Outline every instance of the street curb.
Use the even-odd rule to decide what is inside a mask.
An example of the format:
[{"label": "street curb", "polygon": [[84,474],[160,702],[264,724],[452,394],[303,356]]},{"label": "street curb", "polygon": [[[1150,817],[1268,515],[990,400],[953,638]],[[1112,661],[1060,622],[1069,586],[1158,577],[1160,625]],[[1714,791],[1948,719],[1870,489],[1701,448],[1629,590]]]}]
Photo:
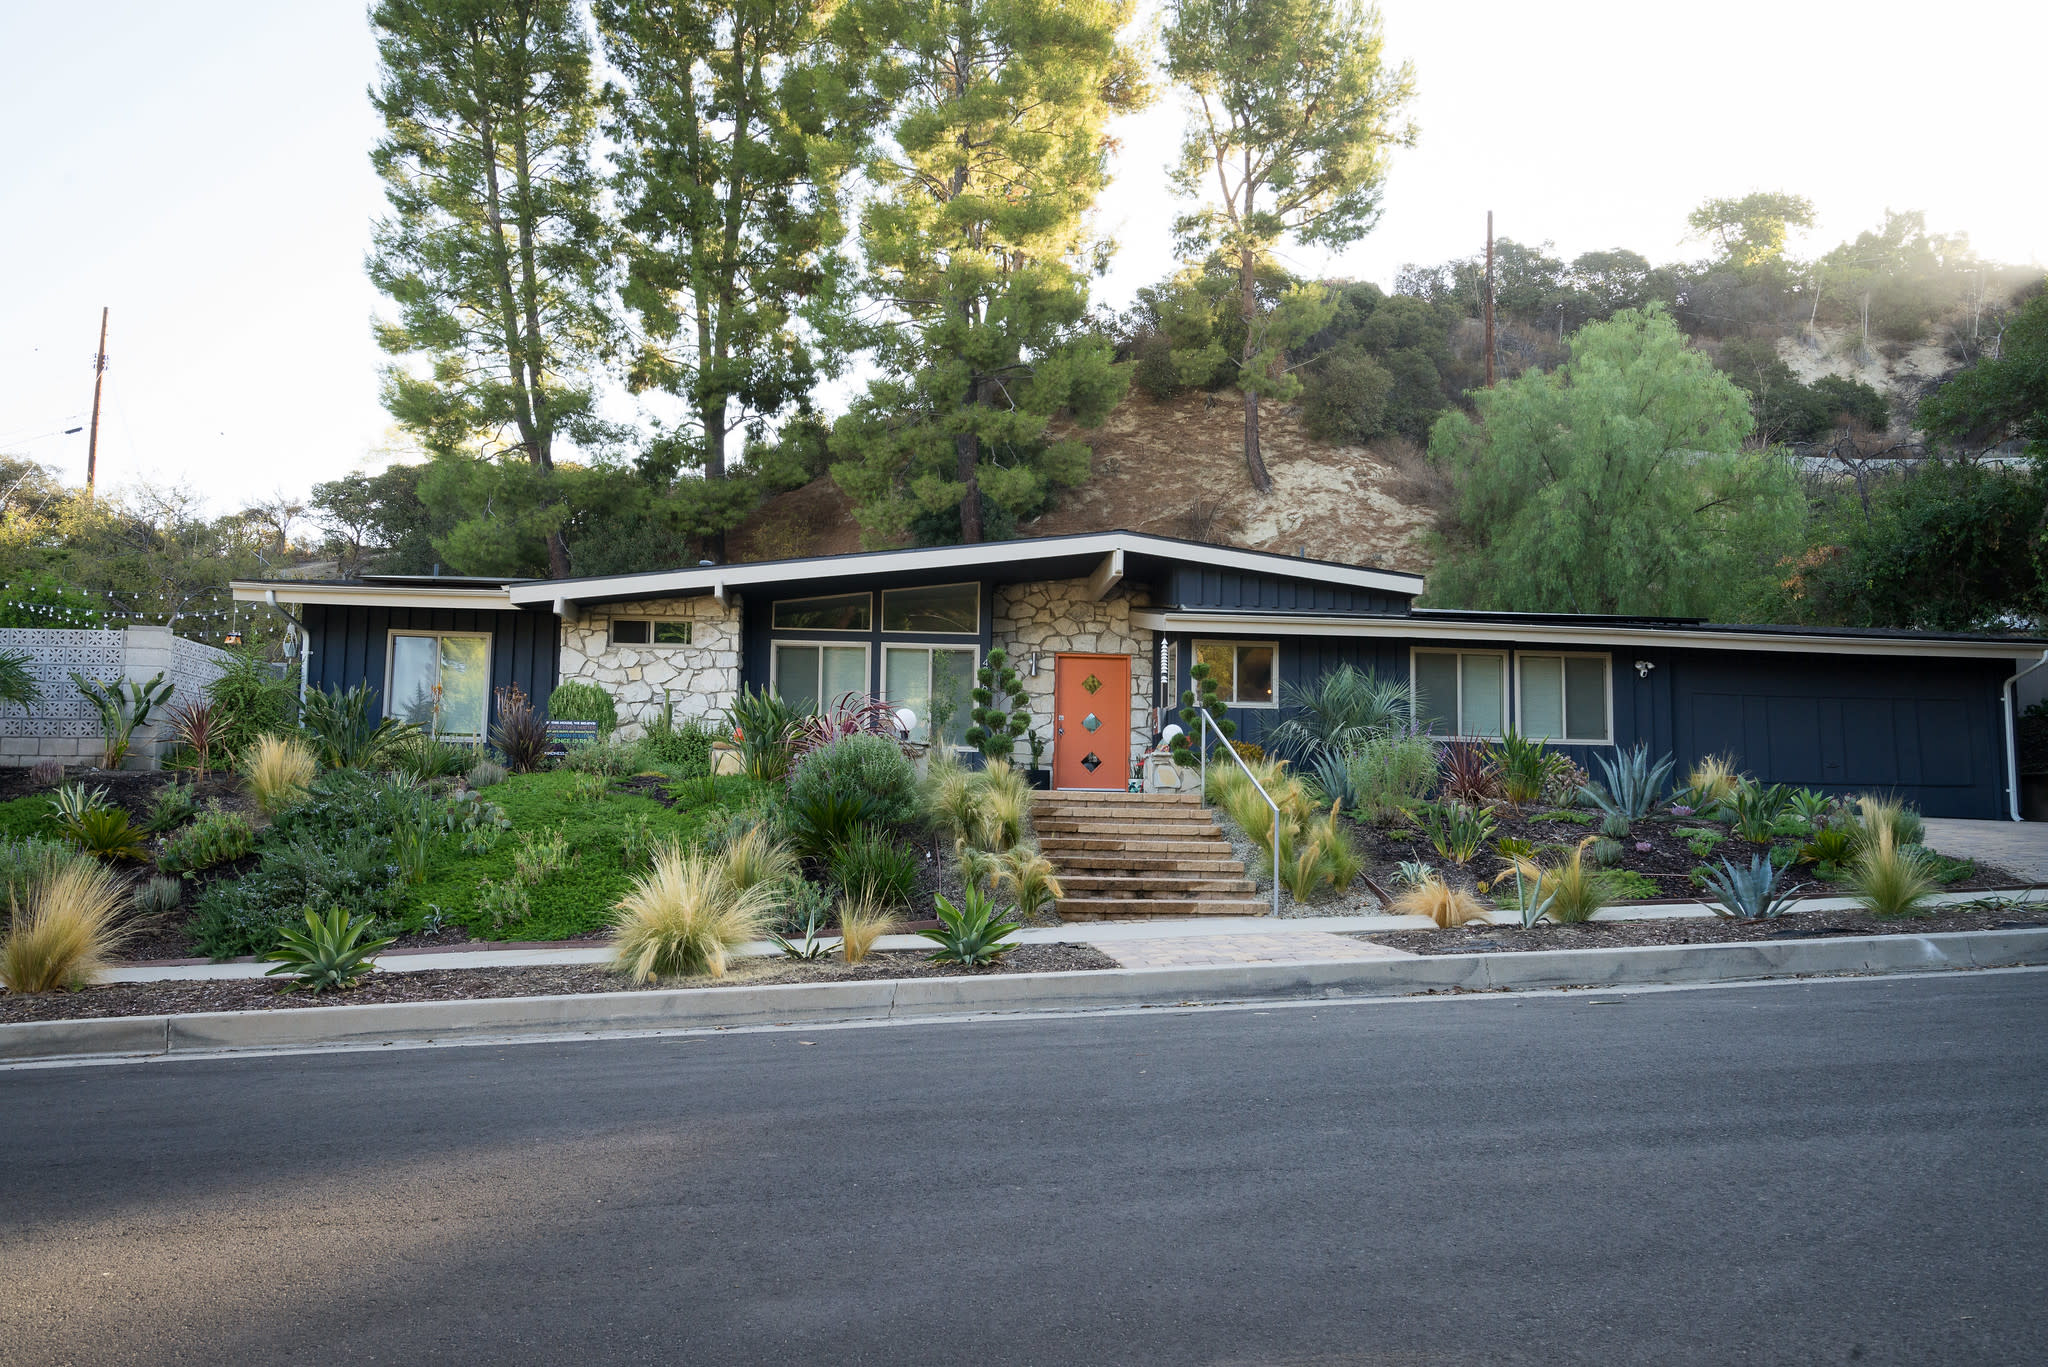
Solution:
[{"label": "street curb", "polygon": [[1434,992],[1728,983],[1829,974],[1881,974],[2048,964],[2048,928],[1937,934],[1404,957],[1400,958],[750,986],[0,1024],[0,1063],[246,1050],[714,1028],[907,1018],[916,1016],[1087,1010],[1286,999],[1388,997]]}]

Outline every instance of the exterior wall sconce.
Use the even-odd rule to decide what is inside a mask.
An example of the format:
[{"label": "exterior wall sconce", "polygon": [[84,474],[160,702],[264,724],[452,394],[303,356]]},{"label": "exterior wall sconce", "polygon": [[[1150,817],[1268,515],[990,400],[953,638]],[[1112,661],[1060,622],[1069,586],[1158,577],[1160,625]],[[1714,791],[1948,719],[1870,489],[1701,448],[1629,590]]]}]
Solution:
[{"label": "exterior wall sconce", "polygon": [[1647,679],[1651,670],[1655,668],[1655,662],[1639,659],[1634,662],[1634,667],[1640,679]]},{"label": "exterior wall sconce", "polygon": [[1040,653],[1034,649],[1025,660],[1025,673],[1027,677],[1037,677],[1040,669]]}]

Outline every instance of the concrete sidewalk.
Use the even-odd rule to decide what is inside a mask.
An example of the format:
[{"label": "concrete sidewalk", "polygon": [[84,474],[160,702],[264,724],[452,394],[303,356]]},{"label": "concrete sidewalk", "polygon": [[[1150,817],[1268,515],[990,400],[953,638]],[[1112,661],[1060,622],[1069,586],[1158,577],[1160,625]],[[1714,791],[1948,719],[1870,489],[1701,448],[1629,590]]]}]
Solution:
[{"label": "concrete sidewalk", "polygon": [[[1137,966],[1127,954],[1147,963],[1196,963],[1316,961],[1331,958],[1331,939],[1344,933],[1427,929],[1432,923],[1425,917],[1372,914],[1321,918],[1209,917],[1137,922],[1088,922],[1024,929],[1016,938],[1023,943],[1080,943],[1092,945],[1127,966]],[[387,954],[376,959],[378,969],[389,972],[598,964],[611,957],[608,948],[587,945],[509,949],[483,947]],[[116,983],[245,979],[265,976],[269,964],[233,962],[112,968],[101,981]],[[1701,902],[1609,909],[1595,915],[1596,922],[1712,917],[1712,911]],[[915,935],[892,935],[876,942],[884,950],[929,950],[932,942]],[[1850,898],[1802,898],[1800,907],[1816,911],[1841,910],[1855,905]],[[1248,944],[1205,943],[1200,949],[1175,950],[1169,943],[1183,938],[1212,942],[1242,939]],[[744,956],[772,957],[780,951],[764,940],[745,947]],[[1935,905],[1976,900],[1982,893],[1951,893],[1930,899]],[[1351,958],[1375,957],[1377,947],[1346,939],[1341,943],[1357,947]],[[2034,901],[2048,901],[2048,890],[2003,894]],[[1514,924],[1512,916],[1497,912],[1492,923]]]}]

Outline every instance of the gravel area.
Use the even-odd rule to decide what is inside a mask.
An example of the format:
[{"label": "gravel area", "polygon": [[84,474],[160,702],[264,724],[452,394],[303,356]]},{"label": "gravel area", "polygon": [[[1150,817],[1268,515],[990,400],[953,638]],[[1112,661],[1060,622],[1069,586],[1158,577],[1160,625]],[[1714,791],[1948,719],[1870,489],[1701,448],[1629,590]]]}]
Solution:
[{"label": "gravel area", "polygon": [[1859,910],[1797,911],[1773,921],[1740,921],[1701,917],[1556,925],[1545,923],[1526,930],[1517,925],[1475,925],[1449,930],[1428,929],[1381,932],[1350,932],[1353,938],[1424,955],[1719,943],[1828,937],[1910,934],[2048,926],[2048,903],[2028,903],[1992,896],[1907,918],[1881,918]]},{"label": "gravel area", "polygon": [[431,970],[373,974],[353,989],[323,993],[283,992],[277,980],[249,979],[101,985],[79,991],[28,995],[0,993],[0,1023],[204,1012],[240,1011],[424,1001],[545,996],[665,989],[1095,970],[1117,968],[1116,960],[1083,943],[1021,945],[992,967],[976,969],[937,964],[918,951],[884,951],[854,966],[835,960],[812,962],[766,959],[742,961],[723,979],[700,977],[636,986],[598,965],[581,965]]},{"label": "gravel area", "polygon": [[[1354,881],[1349,889],[1340,891],[1327,884],[1321,885],[1307,902],[1299,901],[1283,886],[1280,893],[1279,916],[1283,919],[1375,914],[1384,909],[1363,878]],[[1270,899],[1273,877],[1271,857],[1263,851],[1221,807],[1210,806],[1205,809],[1210,811],[1231,845],[1233,857],[1241,861],[1257,887],[1259,895]]]}]

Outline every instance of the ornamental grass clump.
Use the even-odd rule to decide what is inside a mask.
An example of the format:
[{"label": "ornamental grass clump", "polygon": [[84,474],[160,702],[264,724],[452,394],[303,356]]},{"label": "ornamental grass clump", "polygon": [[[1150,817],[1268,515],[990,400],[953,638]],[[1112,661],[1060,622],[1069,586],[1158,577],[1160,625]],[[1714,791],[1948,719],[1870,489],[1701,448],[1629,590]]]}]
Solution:
[{"label": "ornamental grass clump", "polygon": [[1588,921],[1613,899],[1613,885],[1600,869],[1586,860],[1587,848],[1594,840],[1589,838],[1560,863],[1541,870],[1541,887],[1550,897],[1548,912],[1552,920],[1562,924],[1580,924]]},{"label": "ornamental grass clump", "polygon": [[797,857],[763,825],[754,825],[736,833],[725,842],[721,855],[726,878],[736,891],[744,891],[758,885],[784,883],[800,875]]},{"label": "ornamental grass clump", "polygon": [[1926,898],[1937,889],[1922,857],[1912,848],[1899,844],[1890,825],[1877,824],[1849,865],[1848,880],[1849,893],[1861,907],[1880,917],[1899,917],[1920,914]]},{"label": "ornamental grass clump", "polygon": [[780,905],[781,890],[776,884],[760,883],[739,892],[733,888],[724,861],[710,856],[684,852],[672,841],[657,849],[650,867],[619,902],[611,915],[612,967],[638,983],[691,975],[725,976],[730,957],[744,945],[765,936]]},{"label": "ornamental grass clump", "polygon": [[90,985],[132,931],[119,917],[128,898],[124,881],[107,868],[92,863],[74,862],[53,866],[50,872],[32,882],[25,898],[12,901],[7,935],[0,942],[0,984],[15,993],[36,993]]},{"label": "ornamental grass clump", "polygon": [[243,756],[242,774],[251,796],[264,813],[273,816],[305,798],[316,772],[316,762],[311,749],[296,738],[271,734],[260,736]]},{"label": "ornamental grass clump", "polygon": [[1731,757],[1711,755],[1703,758],[1687,776],[1687,792],[1696,800],[1690,804],[1697,810],[1713,805],[1726,802],[1733,797],[1742,779]]},{"label": "ornamental grass clump", "polygon": [[839,910],[839,925],[842,959],[849,964],[858,964],[866,959],[879,939],[896,930],[896,919],[888,907],[857,897],[842,900]]},{"label": "ornamental grass clump", "polygon": [[1472,922],[1487,920],[1487,909],[1474,897],[1463,889],[1451,886],[1438,877],[1431,875],[1412,885],[1392,903],[1392,909],[1398,914],[1427,916],[1441,929],[1452,929]]},{"label": "ornamental grass clump", "polygon": [[1066,896],[1053,863],[1033,845],[1021,844],[1012,847],[1001,856],[994,877],[996,885],[1006,890],[1015,901],[1019,912],[1027,917],[1051,909],[1057,900]]},{"label": "ornamental grass clump", "polygon": [[1881,832],[1889,832],[1894,844],[1903,849],[1921,844],[1925,834],[1924,822],[1919,813],[1896,798],[1881,798],[1865,794],[1856,800],[1857,814],[1856,826],[1863,843],[1869,843]]}]

